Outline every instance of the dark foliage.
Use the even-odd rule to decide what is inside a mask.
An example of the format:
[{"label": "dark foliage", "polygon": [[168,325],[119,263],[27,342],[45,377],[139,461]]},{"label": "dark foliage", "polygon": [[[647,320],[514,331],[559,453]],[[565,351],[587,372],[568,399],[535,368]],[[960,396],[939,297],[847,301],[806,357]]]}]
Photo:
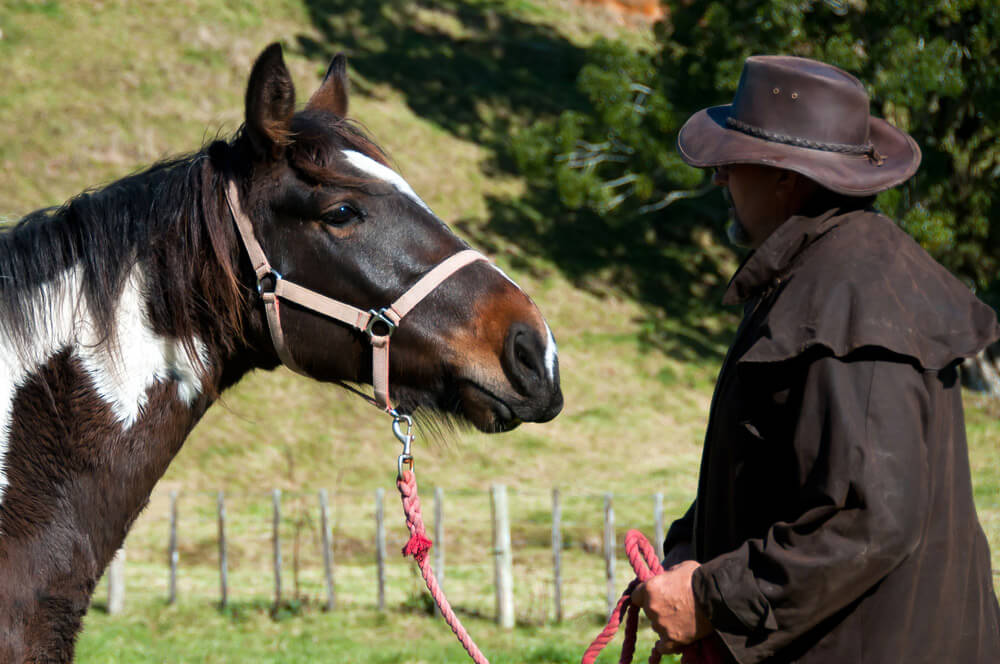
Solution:
[{"label": "dark foliage", "polygon": [[[696,189],[701,175],[682,164],[675,153],[676,133],[688,115],[703,107],[728,102],[733,96],[744,59],[751,54],[793,54],[827,61],[857,74],[869,87],[873,112],[913,134],[925,154],[921,171],[909,184],[881,195],[877,203],[939,260],[995,306],[1000,305],[1000,225],[989,223],[1000,211],[1000,150],[996,144],[1000,118],[992,109],[1000,95],[996,36],[1000,23],[1000,6],[990,0],[910,4],[876,0],[861,4],[828,0],[738,0],[731,2],[664,2],[668,19],[657,28],[659,51],[648,54],[636,53],[625,44],[606,42],[594,48],[578,79],[578,87],[590,102],[586,111],[570,111],[521,135],[516,143],[520,166],[540,187],[554,181],[561,201],[568,210],[590,210],[627,236],[644,235],[674,256],[695,247],[684,237],[694,228],[715,226],[724,213],[717,198],[683,199],[662,208],[671,192]],[[710,274],[715,265],[693,265],[688,256],[685,286],[692,286]],[[677,294],[694,296],[681,308],[697,311],[699,291]]]}]

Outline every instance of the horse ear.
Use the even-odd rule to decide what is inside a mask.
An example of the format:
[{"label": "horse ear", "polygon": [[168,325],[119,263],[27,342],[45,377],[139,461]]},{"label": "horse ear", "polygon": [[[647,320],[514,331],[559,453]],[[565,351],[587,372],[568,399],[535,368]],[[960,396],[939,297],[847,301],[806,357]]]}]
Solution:
[{"label": "horse ear", "polygon": [[341,118],[346,117],[348,109],[349,81],[347,74],[347,58],[342,52],[334,57],[320,86],[312,96],[306,105],[306,109],[319,109],[328,111]]},{"label": "horse ear", "polygon": [[253,146],[258,155],[276,158],[291,141],[291,121],[294,113],[295,93],[290,74],[283,60],[281,44],[273,43],[266,48],[256,60],[251,73],[246,94],[246,130]]}]

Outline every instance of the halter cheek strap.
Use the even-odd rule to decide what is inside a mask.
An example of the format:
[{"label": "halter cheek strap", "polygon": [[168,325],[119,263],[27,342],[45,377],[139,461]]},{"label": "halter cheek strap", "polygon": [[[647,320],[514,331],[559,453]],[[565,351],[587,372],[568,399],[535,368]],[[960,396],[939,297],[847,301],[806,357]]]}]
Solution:
[{"label": "halter cheek strap", "polygon": [[273,345],[282,363],[295,372],[306,375],[293,359],[286,344],[281,326],[280,303],[282,299],[291,301],[311,311],[344,323],[367,334],[372,345],[372,356],[374,399],[365,398],[386,411],[395,412],[389,397],[389,358],[390,338],[404,316],[425,297],[456,272],[472,262],[489,260],[475,250],[463,250],[449,257],[430,270],[388,307],[366,311],[328,297],[283,278],[270,264],[254,234],[252,224],[240,205],[236,183],[230,179],[225,192],[230,211],[254,269],[258,289],[264,304],[268,326]]}]

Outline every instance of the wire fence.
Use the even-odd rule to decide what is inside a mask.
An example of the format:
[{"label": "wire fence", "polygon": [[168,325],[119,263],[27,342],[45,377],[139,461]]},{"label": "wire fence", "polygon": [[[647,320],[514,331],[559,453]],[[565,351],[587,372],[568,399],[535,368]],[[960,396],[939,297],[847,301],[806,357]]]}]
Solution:
[{"label": "wire fence", "polygon": [[[408,537],[396,492],[326,491],[328,548],[324,536],[320,491],[250,492],[171,492],[159,488],[126,540],[123,559],[107,573],[96,593],[108,599],[108,610],[128,612],[129,602],[201,603],[207,606],[270,606],[274,611],[309,606],[335,610],[408,608],[425,612],[433,608],[414,563],[399,554]],[[509,571],[499,570],[498,515],[489,491],[422,487],[424,520],[435,543],[431,555],[435,569],[456,611],[487,617],[500,616],[498,588],[506,581],[513,587],[513,618],[520,624],[537,624],[589,614],[605,615],[632,575],[622,547],[625,531],[638,527],[655,541],[663,539],[662,496],[505,488],[509,527]]]}]

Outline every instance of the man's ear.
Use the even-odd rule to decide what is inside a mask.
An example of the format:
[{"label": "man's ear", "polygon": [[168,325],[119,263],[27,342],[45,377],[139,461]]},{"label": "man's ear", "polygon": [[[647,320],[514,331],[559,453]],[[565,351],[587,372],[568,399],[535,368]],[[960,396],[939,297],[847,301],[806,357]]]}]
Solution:
[{"label": "man's ear", "polygon": [[786,216],[802,213],[809,202],[814,196],[820,187],[816,182],[805,176],[796,172],[786,170],[782,170],[775,184],[776,195],[782,203]]},{"label": "man's ear", "polygon": [[776,193],[787,197],[799,187],[801,176],[797,173],[789,170],[781,169],[777,169],[777,174],[774,184]]},{"label": "man's ear", "polygon": [[348,111],[349,81],[347,74],[347,60],[345,54],[341,53],[334,57],[320,86],[309,100],[306,106],[306,110],[317,109],[326,110],[341,118],[346,117]]},{"label": "man's ear", "polygon": [[254,64],[249,80],[246,95],[246,115],[245,120],[246,132],[258,157],[276,159],[291,141],[291,121],[294,113],[295,93],[291,77],[284,62],[280,44],[274,42],[262,52]]},{"label": "man's ear", "polygon": [[774,195],[783,213],[788,216],[797,213],[808,180],[796,172],[783,169],[776,169],[777,173],[772,181]]}]

